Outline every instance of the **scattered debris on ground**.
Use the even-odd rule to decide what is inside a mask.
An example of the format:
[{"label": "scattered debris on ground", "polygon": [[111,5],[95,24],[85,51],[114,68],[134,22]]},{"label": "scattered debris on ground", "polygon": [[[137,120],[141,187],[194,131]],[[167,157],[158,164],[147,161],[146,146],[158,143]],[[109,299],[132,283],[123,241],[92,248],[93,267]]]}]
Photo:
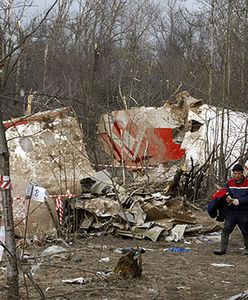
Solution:
[{"label": "scattered debris on ground", "polygon": [[[228,274],[222,272],[229,267],[235,273],[238,266],[243,270],[243,274],[248,275],[237,257],[239,253],[236,248],[235,257],[224,260],[210,256],[213,246],[220,241],[221,224],[209,218],[196,201],[203,195],[200,188],[205,174],[209,170],[214,151],[205,152],[206,140],[213,146],[213,142],[206,134],[207,125],[215,131],[214,124],[218,119],[217,108],[207,106],[185,93],[178,95],[178,104],[167,104],[160,108],[135,108],[102,116],[98,129],[100,138],[103,142],[106,152],[114,154],[114,160],[110,166],[99,171],[94,170],[87,156],[77,121],[68,108],[51,112],[40,113],[31,117],[6,122],[11,158],[11,175],[13,179],[13,209],[19,266],[24,275],[21,281],[21,292],[37,297],[37,293],[49,298],[64,299],[61,295],[71,295],[68,299],[84,297],[90,299],[223,299],[238,291],[234,284],[232,290],[226,291],[225,285],[230,283]],[[217,284],[221,297],[209,291],[204,294],[200,291],[204,285],[207,289],[216,281],[216,277],[224,274],[223,281]],[[0,244],[0,278],[3,283],[6,275],[6,256]],[[226,147],[233,150],[229,157],[229,163],[239,155],[238,149],[239,145],[232,137]],[[0,218],[0,242],[5,243],[4,225]],[[245,292],[229,299],[246,299]],[[232,123],[231,132],[235,131],[236,125]],[[243,119],[239,123],[242,133]],[[206,205],[206,193],[202,201]],[[195,279],[196,273],[199,278],[199,283]],[[234,116],[239,113],[228,112]],[[5,282],[0,285],[6,289]],[[245,288],[245,283],[239,287]]]}]

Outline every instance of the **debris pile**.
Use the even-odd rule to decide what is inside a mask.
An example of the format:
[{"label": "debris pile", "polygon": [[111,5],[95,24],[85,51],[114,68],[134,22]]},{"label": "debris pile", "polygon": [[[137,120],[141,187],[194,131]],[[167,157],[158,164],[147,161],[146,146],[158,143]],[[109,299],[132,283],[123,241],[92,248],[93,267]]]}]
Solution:
[{"label": "debris pile", "polygon": [[[185,147],[186,153],[182,146],[189,131],[191,135],[200,135],[203,125],[195,116],[201,113],[204,107],[199,100],[193,98],[185,93],[181,93],[176,104],[167,103],[162,108],[138,108],[113,113],[109,116],[103,116],[100,121],[99,128],[99,135],[110,152],[114,154],[114,163],[119,162],[118,168],[122,175],[116,180],[116,172],[94,171],[87,156],[77,120],[68,108],[41,113],[15,120],[5,123],[7,136],[11,159],[11,177],[13,181],[13,205],[17,237],[23,237],[24,232],[31,236],[37,236],[40,241],[48,234],[61,233],[68,235],[77,233],[83,236],[91,234],[111,233],[123,237],[147,238],[153,241],[163,238],[169,241],[181,241],[184,234],[192,225],[196,225],[198,221],[190,209],[188,201],[197,198],[198,189],[194,187],[195,182],[201,183],[201,177],[195,181],[195,175],[198,169],[194,166],[190,171],[186,164],[189,151],[193,149],[193,145]],[[26,184],[31,181],[42,184],[49,195],[46,200],[36,202],[31,198],[27,201],[25,189]],[[107,140],[110,135],[114,140]],[[201,169],[200,176],[205,172]],[[205,120],[201,114],[202,123]],[[82,193],[80,194],[80,181]]]},{"label": "debris pile", "polygon": [[112,194],[108,196],[104,195],[94,197],[92,194],[90,199],[88,194],[83,194],[79,197],[71,199],[67,199],[66,204],[68,213],[64,222],[64,227],[69,228],[75,223],[77,224],[76,231],[84,235],[91,233],[103,232],[110,233],[120,236],[127,237],[134,237],[139,239],[148,238],[155,242],[162,235],[167,236],[175,224],[197,224],[196,218],[181,198],[172,198],[159,193],[155,194],[135,194],[131,195],[123,194]]}]

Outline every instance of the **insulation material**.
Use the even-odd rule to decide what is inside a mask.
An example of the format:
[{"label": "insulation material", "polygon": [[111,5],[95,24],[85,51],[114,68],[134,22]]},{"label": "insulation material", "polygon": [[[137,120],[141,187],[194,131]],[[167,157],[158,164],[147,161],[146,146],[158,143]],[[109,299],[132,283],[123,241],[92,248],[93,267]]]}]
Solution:
[{"label": "insulation material", "polygon": [[50,194],[57,194],[68,189],[75,192],[80,192],[80,179],[94,175],[94,172],[87,156],[82,138],[82,132],[76,118],[68,108],[63,108],[52,111],[42,112],[29,117],[24,117],[20,119],[5,122],[6,132],[6,136],[10,153],[10,171],[13,184],[14,197],[21,197],[25,196],[25,186],[28,181],[35,181],[40,183],[47,189]]}]

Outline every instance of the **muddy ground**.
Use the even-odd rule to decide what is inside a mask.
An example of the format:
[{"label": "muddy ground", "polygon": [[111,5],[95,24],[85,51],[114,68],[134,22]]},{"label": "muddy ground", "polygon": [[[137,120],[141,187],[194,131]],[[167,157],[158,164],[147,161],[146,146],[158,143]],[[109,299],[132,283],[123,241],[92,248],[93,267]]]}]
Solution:
[{"label": "muddy ground", "polygon": [[[29,270],[30,266],[42,262],[33,277],[35,281],[43,291],[46,299],[93,299],[97,300],[134,299],[141,299],[145,300],[160,299],[176,300],[183,299],[195,299],[199,300],[210,299],[226,299],[248,289],[248,258],[241,253],[243,245],[241,235],[236,228],[229,243],[228,253],[222,257],[215,256],[212,252],[218,244],[211,242],[204,242],[200,243],[197,239],[198,234],[185,237],[192,244],[176,243],[171,243],[164,241],[153,242],[148,240],[139,240],[125,239],[111,236],[89,237],[82,239],[78,239],[70,245],[71,255],[60,255],[41,261],[41,259],[30,260],[22,266],[25,270]],[[117,248],[129,246],[147,248],[147,252],[142,255],[143,261],[143,271],[141,279],[122,279],[113,275],[107,276],[96,275],[96,271],[112,271],[121,255],[113,251]],[[41,297],[33,287],[28,279],[26,288],[21,274],[20,279],[22,299],[41,299]],[[2,262],[0,276],[0,299],[5,299],[6,283],[4,272],[4,262]],[[184,253],[170,253],[163,251],[166,247],[191,247],[192,252]],[[88,282],[82,285],[76,285],[61,283],[65,279],[70,279],[83,276]],[[25,251],[36,257],[46,248],[51,245],[45,245],[37,249],[29,246]],[[212,266],[211,263],[223,263],[233,265],[228,267],[220,267]],[[201,221],[207,223],[209,219],[206,214],[201,214]],[[109,262],[99,262],[100,258],[109,257]],[[56,244],[65,247],[63,243]],[[27,298],[27,288],[29,296]]]}]

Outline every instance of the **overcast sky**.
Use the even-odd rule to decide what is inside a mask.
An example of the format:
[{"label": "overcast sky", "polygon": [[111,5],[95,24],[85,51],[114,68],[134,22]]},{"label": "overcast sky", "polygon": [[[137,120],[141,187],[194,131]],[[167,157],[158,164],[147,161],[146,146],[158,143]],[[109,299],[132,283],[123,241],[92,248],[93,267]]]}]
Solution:
[{"label": "overcast sky", "polygon": [[[39,10],[46,8],[47,8],[53,4],[54,2],[54,0],[33,0],[33,10],[35,11],[42,12]],[[185,4],[188,8],[189,10],[198,6],[196,5],[200,3],[196,0],[185,0]],[[160,1],[165,3],[168,0],[164,0]]]},{"label": "overcast sky", "polygon": [[[51,7],[55,0],[33,0],[32,3],[33,3],[31,8],[27,11],[26,12],[26,16],[27,20],[31,19],[35,16],[39,15],[43,15],[44,12],[50,7]],[[190,11],[196,9],[199,5],[199,1],[195,0],[181,0],[187,8]],[[169,0],[160,0],[162,4],[167,4],[165,3]],[[75,4],[74,9],[75,11],[77,6],[77,5]],[[75,3],[77,3],[77,1],[75,0]],[[7,0],[2,0],[5,1]],[[91,0],[93,1],[95,0]]]}]

